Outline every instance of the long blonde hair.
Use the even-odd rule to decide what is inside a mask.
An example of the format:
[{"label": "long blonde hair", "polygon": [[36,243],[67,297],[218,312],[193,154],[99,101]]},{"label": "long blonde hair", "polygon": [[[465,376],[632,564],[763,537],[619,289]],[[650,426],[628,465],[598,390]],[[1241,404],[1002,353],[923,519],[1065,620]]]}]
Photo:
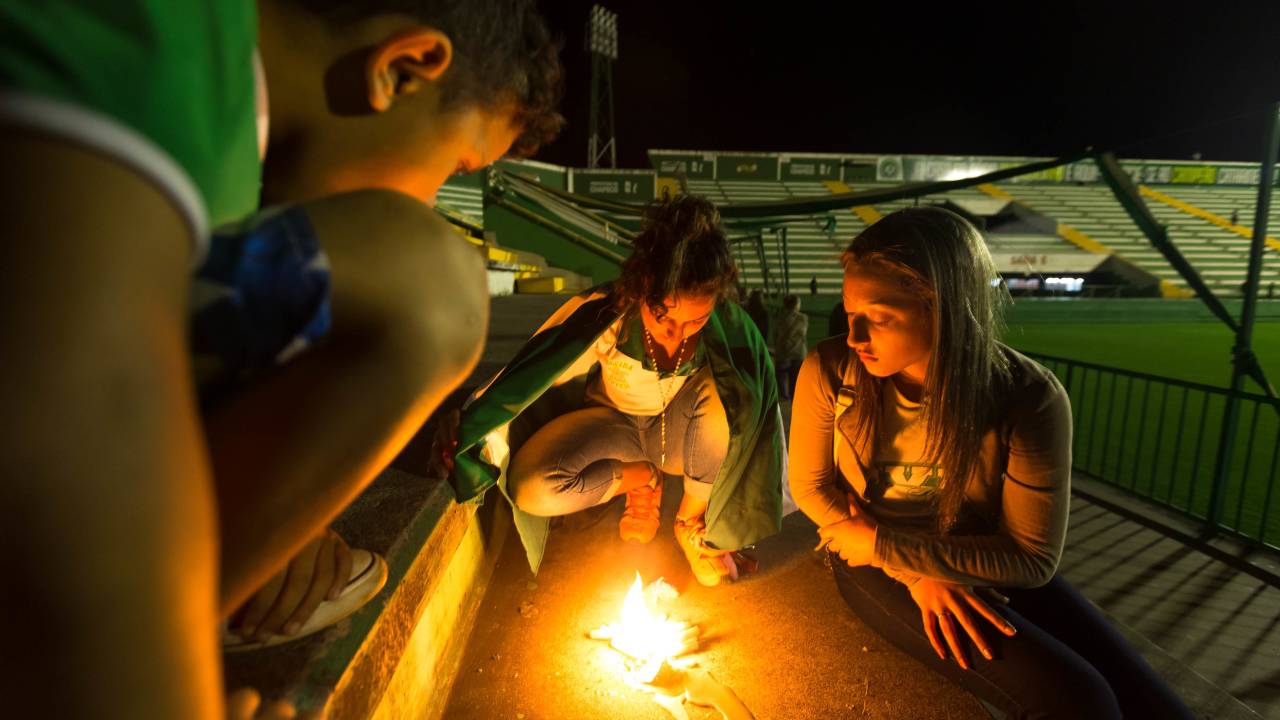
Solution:
[{"label": "long blonde hair", "polygon": [[[907,208],[890,214],[855,237],[841,257],[846,272],[856,269],[886,274],[923,298],[933,318],[932,355],[924,384],[925,461],[943,468],[943,483],[937,498],[938,529],[944,533],[952,528],[959,514],[968,482],[975,471],[983,437],[994,418],[997,388],[1009,380],[1009,362],[999,346],[1008,294],[997,281],[999,276],[980,233],[962,217],[938,207]],[[864,447],[872,447],[881,437],[883,379],[871,375],[861,363],[856,363],[856,397],[849,410],[856,418],[855,438]]]}]

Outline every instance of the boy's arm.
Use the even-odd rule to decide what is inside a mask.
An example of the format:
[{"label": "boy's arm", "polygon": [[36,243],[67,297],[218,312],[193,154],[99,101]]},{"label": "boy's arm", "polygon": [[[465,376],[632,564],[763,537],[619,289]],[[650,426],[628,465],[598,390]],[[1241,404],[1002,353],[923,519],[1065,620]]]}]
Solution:
[{"label": "boy's arm", "polygon": [[478,359],[487,328],[489,300],[484,265],[476,248],[460,237],[426,205],[396,192],[371,190],[348,193],[306,204],[307,213],[331,265],[333,325],[327,340],[220,403],[206,418],[219,501],[223,545],[221,606],[224,614],[233,611],[346,506],[397,454],[445,397],[466,378]]},{"label": "boy's arm", "polygon": [[0,214],[6,229],[0,247],[0,343],[4,359],[0,375],[0,405],[6,417],[0,437],[0,532],[5,550],[6,612],[0,614],[0,632],[22,661],[8,664],[0,682],[6,711],[16,717],[220,717],[222,705],[216,634],[216,546],[212,489],[197,417],[185,332],[191,236],[183,217],[157,188],[122,164],[78,147],[7,127],[0,135]]}]

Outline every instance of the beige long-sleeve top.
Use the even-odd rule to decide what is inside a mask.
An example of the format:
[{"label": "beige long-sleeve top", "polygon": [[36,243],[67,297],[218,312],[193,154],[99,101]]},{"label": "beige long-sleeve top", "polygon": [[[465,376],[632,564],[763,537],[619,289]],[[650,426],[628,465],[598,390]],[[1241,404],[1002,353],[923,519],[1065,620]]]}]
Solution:
[{"label": "beige long-sleeve top", "polygon": [[[976,476],[967,487],[964,505],[953,532],[941,536],[934,531],[931,505],[924,498],[914,507],[885,492],[875,458],[852,444],[854,415],[845,412],[837,422],[837,397],[850,362],[857,362],[841,336],[822,341],[808,354],[800,372],[793,405],[789,449],[789,483],[798,507],[821,527],[849,518],[846,492],[851,491],[878,523],[873,564],[908,585],[921,576],[973,585],[1031,588],[1049,582],[1057,568],[1065,535],[1069,505],[1072,423],[1068,396],[1052,373],[1014,350],[1002,347],[1011,364],[1012,383],[999,390],[997,419],[984,436]],[[890,387],[885,395],[896,396]]]}]

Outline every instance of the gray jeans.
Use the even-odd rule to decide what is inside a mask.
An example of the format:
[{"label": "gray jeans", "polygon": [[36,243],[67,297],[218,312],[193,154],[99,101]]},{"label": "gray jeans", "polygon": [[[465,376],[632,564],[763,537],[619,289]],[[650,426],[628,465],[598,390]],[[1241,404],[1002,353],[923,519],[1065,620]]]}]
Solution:
[{"label": "gray jeans", "polygon": [[[550,516],[569,514],[607,501],[610,488],[620,479],[623,463],[647,461],[659,466],[661,455],[661,426],[659,416],[633,416],[588,400],[585,406],[557,417],[536,431],[512,457],[508,471],[508,487],[517,506],[533,515]],[[664,473],[684,476],[686,493],[707,497],[727,452],[729,436],[728,422],[709,368],[705,367],[692,374],[669,404],[666,413],[666,463],[660,467]]]}]

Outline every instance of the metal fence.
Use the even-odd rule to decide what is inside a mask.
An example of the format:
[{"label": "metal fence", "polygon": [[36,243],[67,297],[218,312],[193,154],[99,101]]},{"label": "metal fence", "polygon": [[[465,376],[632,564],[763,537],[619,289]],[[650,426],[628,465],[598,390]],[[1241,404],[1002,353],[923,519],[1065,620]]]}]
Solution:
[{"label": "metal fence", "polygon": [[1206,523],[1209,529],[1229,532],[1255,543],[1280,549],[1280,492],[1276,491],[1280,461],[1280,401],[1256,393],[1235,392],[1239,410],[1238,432],[1223,432],[1228,397],[1232,395],[1229,389],[1067,359],[1028,353],[1055,373],[1070,396],[1074,419],[1073,466],[1079,471]]}]

